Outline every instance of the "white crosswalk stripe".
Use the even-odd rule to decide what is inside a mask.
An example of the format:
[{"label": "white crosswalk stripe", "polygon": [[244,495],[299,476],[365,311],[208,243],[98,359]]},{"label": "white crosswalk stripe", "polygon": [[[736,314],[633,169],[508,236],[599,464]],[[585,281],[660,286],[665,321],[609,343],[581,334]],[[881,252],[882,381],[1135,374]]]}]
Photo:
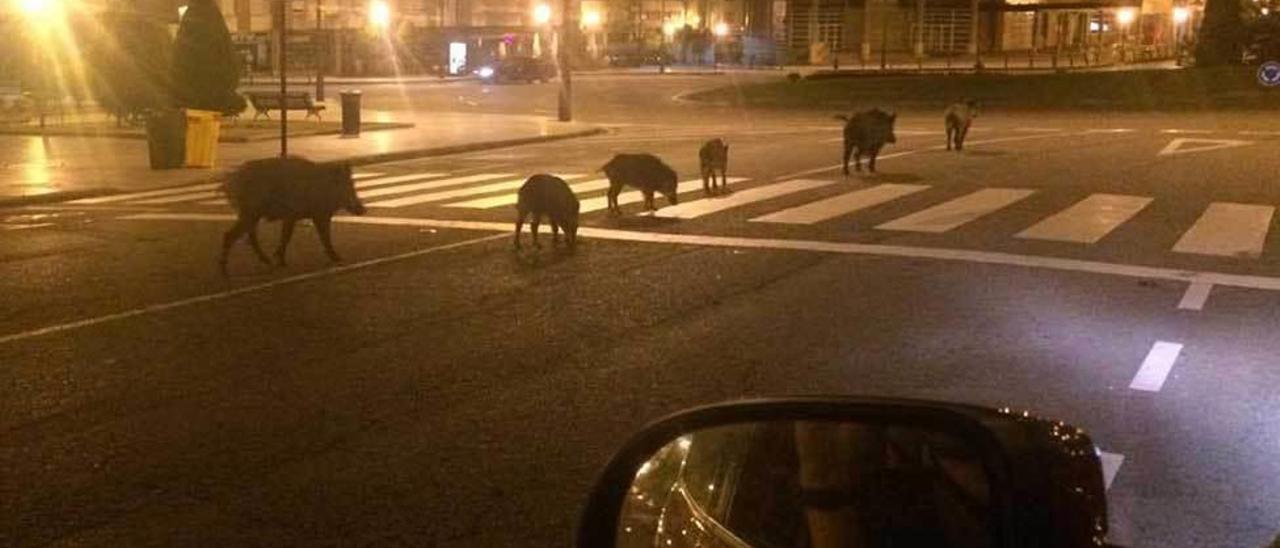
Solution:
[{"label": "white crosswalk stripe", "polygon": [[1044,220],[1017,234],[1019,238],[1081,243],[1095,243],[1142,210],[1151,202],[1152,198],[1147,197],[1107,194],[1095,194]]},{"label": "white crosswalk stripe", "polygon": [[203,183],[205,184],[190,185],[182,187],[115,195],[109,196],[74,200],[67,202],[68,204],[83,205],[91,205],[113,203],[129,202],[133,200],[172,195],[187,194],[194,192],[219,189],[220,183]]},{"label": "white crosswalk stripe", "polygon": [[366,178],[356,178],[355,188],[359,189],[384,186],[399,183],[419,181],[441,177],[449,175],[448,173],[424,172],[403,175],[389,176],[382,176]]},{"label": "white crosswalk stripe", "polygon": [[1008,206],[1033,194],[1035,190],[1008,188],[986,188],[941,204],[877,226],[877,229],[933,233],[942,233],[953,229]]},{"label": "white crosswalk stripe", "polygon": [[[486,209],[514,205],[518,200],[518,195],[514,193],[447,204],[444,207],[461,208]],[[607,178],[601,178],[579,183],[571,184],[570,188],[576,195],[609,188],[609,182]]]},{"label": "white crosswalk stripe", "polygon": [[[601,196],[581,201],[580,213],[583,213],[607,209],[607,196]],[[643,194],[639,191],[630,191],[619,194],[617,202],[619,206],[643,201]],[[701,189],[702,179],[691,179],[679,183],[677,189],[678,193],[688,192]],[[733,184],[747,180],[747,178],[728,178],[728,184]],[[661,195],[654,200],[662,200]]]},{"label": "white crosswalk stripe", "polygon": [[892,184],[881,184],[783,210],[751,219],[752,222],[760,222],[798,224],[813,224],[875,206],[930,188],[926,185]]},{"label": "white crosswalk stripe", "polygon": [[673,206],[665,207],[653,212],[653,216],[663,218],[692,219],[752,203],[766,200],[792,193],[808,190],[831,184],[835,181],[825,180],[797,179],[735,192],[731,194],[689,201]]},{"label": "white crosswalk stripe", "polygon": [[1276,208],[1271,206],[1216,202],[1211,204],[1196,222],[1179,240],[1173,248],[1175,252],[1206,255],[1255,258],[1260,256]]},{"label": "white crosswalk stripe", "polygon": [[[417,194],[405,197],[368,203],[367,207],[378,207],[393,208],[432,202],[437,202],[462,197],[518,189],[525,183],[527,177],[514,179],[472,187],[434,192],[425,194]],[[580,174],[559,175],[567,181],[584,177]]]},{"label": "white crosswalk stripe", "polygon": [[461,176],[408,184],[400,184],[388,186],[381,185],[376,188],[360,192],[359,196],[363,199],[389,195],[404,194],[412,192],[435,189],[503,178],[512,177],[517,174],[509,173],[482,173],[470,175]]}]

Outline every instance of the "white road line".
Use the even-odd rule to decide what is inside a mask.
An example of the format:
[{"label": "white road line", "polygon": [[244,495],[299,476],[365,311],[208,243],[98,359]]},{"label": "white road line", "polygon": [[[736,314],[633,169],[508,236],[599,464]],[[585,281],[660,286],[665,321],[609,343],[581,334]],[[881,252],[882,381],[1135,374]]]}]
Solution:
[{"label": "white road line", "polygon": [[1241,135],[1252,136],[1280,136],[1280,131],[1270,130],[1265,130],[1261,131],[1257,130],[1244,130],[1237,133]]},{"label": "white road line", "polygon": [[1176,252],[1206,255],[1255,258],[1261,255],[1275,209],[1271,206],[1213,202],[1196,222],[1179,240],[1172,249]]},{"label": "white road line", "polygon": [[1213,285],[1205,282],[1195,282],[1188,285],[1187,289],[1178,305],[1178,309],[1187,310],[1202,310],[1211,292]]},{"label": "white road line", "polygon": [[1203,152],[1252,145],[1254,141],[1227,139],[1178,138],[1170,141],[1157,155],[1164,156]]},{"label": "white road line", "polygon": [[[584,213],[606,209],[608,207],[607,196],[601,196],[580,201],[580,213]],[[643,194],[639,191],[630,191],[619,194],[617,202],[619,206],[643,201]],[[702,189],[702,179],[693,179],[678,183],[677,194]],[[728,178],[728,185],[748,180],[747,178],[734,177],[736,178]],[[666,199],[660,195],[655,195],[655,201]]]},{"label": "white road line", "polygon": [[379,172],[359,172],[353,174],[352,178],[356,181],[360,181],[368,179],[381,177],[386,174]]},{"label": "white road line", "polygon": [[507,234],[496,234],[419,250],[342,265],[216,293],[208,294],[164,303],[145,306],[106,315],[0,336],[0,345],[38,337],[166,311],[203,303],[212,302],[263,290],[343,273],[444,251],[496,239],[507,238]]},{"label": "white road line", "polygon": [[441,177],[448,175],[447,173],[430,173],[424,172],[401,175],[378,177],[360,180],[355,183],[355,188],[360,189],[390,185],[400,183],[419,181]]},{"label": "white road line", "polygon": [[65,203],[79,205],[87,205],[122,202],[137,199],[188,193],[200,191],[213,190],[219,187],[221,183],[207,183],[203,184],[189,185],[178,188],[172,188],[150,191],[114,195],[102,197],[73,200]]},{"label": "white road line", "polygon": [[55,223],[39,223],[35,224],[4,225],[0,225],[0,230],[11,231],[35,229],[55,226]]},{"label": "white road line", "polygon": [[885,203],[930,188],[926,185],[892,184],[881,184],[798,206],[751,219],[752,222],[761,222],[799,224],[813,224]]},{"label": "white road line", "polygon": [[1214,132],[1214,130],[1200,129],[1164,129],[1159,132],[1165,134],[1210,134]]},{"label": "white road line", "polygon": [[[971,250],[768,238],[751,238],[620,230],[588,227],[581,227],[578,233],[580,237],[620,241],[734,248],[816,252],[840,254],[923,259],[1096,274],[1100,275],[1190,283],[1201,282],[1222,286],[1280,292],[1280,277],[1244,275],[1221,272],[1166,268],[1040,256]],[[513,229],[513,223],[370,216],[338,216],[333,219],[337,222],[355,224],[436,228],[503,232],[509,235]],[[142,213],[116,218],[120,220],[158,221],[194,221],[229,223],[235,220],[235,215],[206,213]]]},{"label": "white road line", "polygon": [[1117,474],[1125,459],[1122,454],[1111,453],[1099,450],[1096,450],[1103,470],[1104,482],[1104,489],[1109,490]]},{"label": "white road line", "polygon": [[1018,127],[1013,129],[1013,131],[1035,133],[1060,133],[1064,131],[1063,129],[1059,128],[1028,127],[1027,127]]},{"label": "white road line", "polygon": [[1163,341],[1157,341],[1150,350],[1137,373],[1129,386],[1130,389],[1143,391],[1156,392],[1160,390],[1179,355],[1183,347],[1183,344]]},{"label": "white road line", "polygon": [[942,233],[953,229],[1010,205],[1029,196],[1036,191],[1028,189],[998,188],[986,188],[921,211],[878,225],[876,229],[933,233]]},{"label": "white road line", "polygon": [[[443,207],[481,209],[486,209],[516,204],[518,200],[517,192],[503,195],[460,202],[445,204]],[[601,178],[579,183],[571,184],[570,188],[575,195],[609,188],[609,182],[607,178]]]},{"label": "white road line", "polygon": [[1068,208],[1036,224],[1017,234],[1019,238],[1035,239],[1090,244],[1095,243],[1135,215],[1151,202],[1152,198],[1147,197],[1107,194],[1093,194]]},{"label": "white road line", "polygon": [[1097,128],[1084,131],[1085,134],[1119,134],[1136,132],[1136,129],[1128,128]]},{"label": "white road line", "polygon": [[494,179],[511,177],[517,174],[509,173],[482,173],[473,175],[461,176],[416,183],[394,185],[389,187],[385,186],[359,192],[360,199],[367,199],[380,196],[400,194],[465,184]]},{"label": "white road line", "polygon": [[734,192],[727,195],[700,199],[684,202],[678,205],[662,208],[653,213],[653,216],[663,218],[691,219],[737,207],[790,194],[833,184],[835,181],[823,180],[797,179]]},{"label": "white road line", "polygon": [[204,200],[217,197],[223,194],[221,190],[198,192],[174,195],[148,199],[131,201],[130,204],[141,205],[157,205],[191,201]]},{"label": "white road line", "polygon": [[[527,177],[473,187],[440,191],[431,193],[413,195],[400,198],[378,201],[366,204],[369,207],[375,207],[394,208],[425,203],[442,201],[450,199],[502,191],[518,189],[527,181]],[[582,174],[559,175],[562,179],[569,180],[581,178]]]}]

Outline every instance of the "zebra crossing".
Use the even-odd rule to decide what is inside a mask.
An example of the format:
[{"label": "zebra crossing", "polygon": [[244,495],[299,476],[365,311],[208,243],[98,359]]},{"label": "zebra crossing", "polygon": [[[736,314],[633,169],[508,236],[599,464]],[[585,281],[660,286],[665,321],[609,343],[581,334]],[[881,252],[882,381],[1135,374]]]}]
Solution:
[{"label": "zebra crossing", "polygon": [[[995,187],[982,188],[959,195],[925,184],[886,183],[851,186],[848,190],[831,195],[832,187],[850,184],[840,179],[791,178],[774,181],[756,181],[736,176],[727,181],[735,190],[723,195],[703,197],[701,179],[686,179],[677,183],[685,201],[640,214],[669,219],[694,220],[734,211],[747,211],[732,217],[752,225],[782,225],[811,226],[872,212],[882,215],[886,207],[896,215],[867,229],[890,233],[947,234],[984,219],[997,217],[1007,208],[1050,190]],[[525,176],[508,172],[422,172],[395,174],[364,172],[354,175],[359,194],[371,210],[389,211],[424,204],[462,210],[497,210],[514,205]],[[1276,208],[1268,204],[1213,202],[1204,205],[1197,218],[1186,227],[1169,227],[1180,232],[1169,252],[1187,255],[1256,259],[1263,256]],[[1082,246],[1097,245],[1158,202],[1154,197],[1095,192],[1045,214],[1006,235],[1012,240],[1057,242]],[[227,206],[216,183],[181,187],[75,200],[70,205],[155,206]],[[591,174],[569,173],[560,175],[580,199],[580,211],[584,214],[606,210],[608,180]],[[796,199],[784,200],[788,205],[769,210],[776,199],[801,195],[814,191],[825,191],[823,196],[794,205]],[[619,206],[642,202],[642,192],[629,190],[618,195]],[[898,202],[912,196],[912,210],[897,215]],[[756,182],[743,189],[741,182]]]}]

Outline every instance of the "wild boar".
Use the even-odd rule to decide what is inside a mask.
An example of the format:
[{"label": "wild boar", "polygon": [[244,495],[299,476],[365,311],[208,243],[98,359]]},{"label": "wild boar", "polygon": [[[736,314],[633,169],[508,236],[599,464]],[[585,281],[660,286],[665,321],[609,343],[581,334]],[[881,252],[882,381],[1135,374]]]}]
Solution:
[{"label": "wild boar", "polygon": [[673,169],[652,154],[618,154],[601,168],[611,183],[608,192],[608,208],[611,213],[620,215],[621,209],[616,200],[623,186],[628,185],[639,189],[643,195],[646,208],[651,211],[657,209],[654,203],[654,191],[662,193],[672,206],[678,204],[677,174]]},{"label": "wild boar", "polygon": [[878,154],[886,143],[895,143],[894,126],[896,115],[877,109],[858,112],[852,116],[839,115],[835,118],[846,121],[843,132],[843,174],[849,175],[848,163],[851,153],[854,157],[856,170],[861,172],[861,158],[865,153],[869,158],[869,170],[874,173]]},{"label": "wild boar", "polygon": [[238,217],[237,222],[224,235],[219,267],[225,275],[229,249],[241,236],[248,234],[251,247],[262,262],[270,264],[257,239],[256,228],[260,219],[282,221],[280,241],[275,253],[276,264],[285,266],[285,253],[297,219],[311,219],[328,256],[334,262],[341,261],[332,244],[330,230],[332,216],[341,208],[360,216],[366,211],[355,190],[350,164],[318,164],[300,157],[284,157],[249,161],[234,171],[222,187]]},{"label": "wild boar", "polygon": [[972,122],[978,115],[978,106],[975,100],[964,100],[950,105],[944,113],[947,144],[947,150],[961,151]]},{"label": "wild boar", "polygon": [[541,219],[545,214],[550,220],[554,246],[559,243],[559,230],[563,230],[570,250],[575,248],[580,204],[578,199],[563,179],[550,174],[538,174],[532,176],[523,184],[518,192],[517,213],[514,248],[521,249],[521,232],[526,217],[533,216],[530,223],[534,248],[539,248],[538,229]]},{"label": "wild boar", "polygon": [[709,195],[715,193],[717,189],[717,171],[719,175],[719,187],[721,191],[727,190],[727,182],[728,146],[720,137],[708,141],[702,145],[699,151],[700,170],[703,181],[704,193]]}]

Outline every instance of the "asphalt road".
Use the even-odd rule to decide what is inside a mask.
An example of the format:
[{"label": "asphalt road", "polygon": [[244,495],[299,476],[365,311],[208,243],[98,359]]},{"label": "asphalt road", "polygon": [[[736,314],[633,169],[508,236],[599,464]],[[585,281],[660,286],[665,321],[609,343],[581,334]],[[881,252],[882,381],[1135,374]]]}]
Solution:
[{"label": "asphalt road", "polygon": [[[1260,546],[1280,531],[1280,421],[1276,421],[1280,244],[1269,235],[1280,193],[1270,182],[1278,166],[1269,119],[1255,114],[1133,115],[986,113],[964,153],[944,152],[936,113],[904,112],[877,175],[839,176],[836,123],[825,117],[690,107],[669,99],[713,77],[583,77],[581,116],[609,123],[613,133],[589,139],[360,168],[368,218],[342,219],[335,231],[344,266],[330,269],[310,228],[299,228],[285,269],[261,267],[239,246],[226,281],[214,272],[214,255],[229,210],[192,190],[0,212],[0,433],[0,544],[26,546],[565,546],[593,475],[628,434],[666,413],[694,405],[749,396],[826,393],[921,397],[1028,409],[1086,427],[1107,456],[1113,540],[1132,546]],[[696,187],[652,218],[633,202],[619,218],[587,211],[578,254],[510,250],[510,182],[546,170],[588,186],[612,152],[642,150],[662,155],[688,180],[696,177],[696,146],[713,135],[730,141],[732,195],[705,200]],[[555,87],[453,84],[410,89],[415,107],[486,96],[476,109],[498,112],[541,109]],[[600,190],[583,190],[584,205],[599,202]],[[377,106],[404,108],[386,95]]]}]

